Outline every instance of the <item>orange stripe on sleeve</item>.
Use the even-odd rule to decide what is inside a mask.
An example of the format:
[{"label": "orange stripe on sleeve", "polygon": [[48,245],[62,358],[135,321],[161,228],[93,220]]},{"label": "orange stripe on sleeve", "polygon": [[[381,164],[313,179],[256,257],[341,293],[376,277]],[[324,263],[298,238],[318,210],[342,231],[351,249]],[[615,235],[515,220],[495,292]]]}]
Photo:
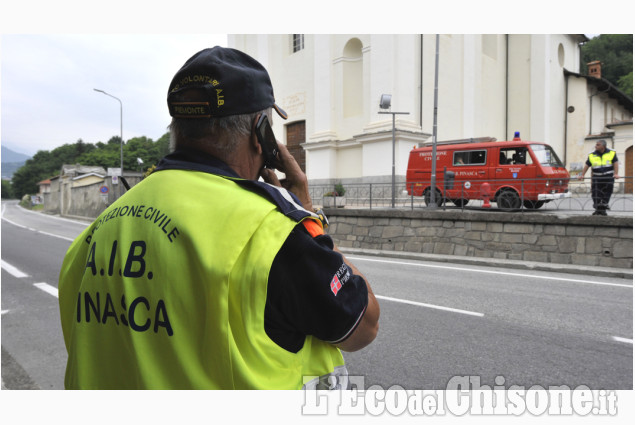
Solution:
[{"label": "orange stripe on sleeve", "polygon": [[312,219],[306,219],[302,221],[302,223],[311,236],[314,237],[325,234],[324,233],[324,231],[322,227],[319,223]]}]

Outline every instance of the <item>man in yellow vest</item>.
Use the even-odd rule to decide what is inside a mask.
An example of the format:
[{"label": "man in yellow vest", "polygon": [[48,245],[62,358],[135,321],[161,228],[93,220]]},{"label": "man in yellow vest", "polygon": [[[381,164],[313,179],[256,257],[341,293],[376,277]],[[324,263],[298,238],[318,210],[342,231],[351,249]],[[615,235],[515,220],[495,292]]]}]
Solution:
[{"label": "man in yellow vest", "polygon": [[606,210],[609,209],[609,201],[612,194],[615,180],[619,178],[618,174],[619,164],[616,152],[607,148],[606,140],[600,140],[595,144],[596,150],[590,153],[588,157],[582,172],[578,177],[580,181],[590,167],[592,170],[591,193],[595,212],[591,215],[607,215]]},{"label": "man in yellow vest", "polygon": [[[175,75],[168,91],[168,108],[173,119],[170,127],[173,152],[161,160],[154,172],[111,205],[71,244],[60,271],[59,296],[62,326],[68,357],[64,387],[71,389],[258,389],[347,388],[348,374],[340,350],[357,351],[373,341],[378,331],[379,306],[365,277],[336,249],[331,238],[324,234],[326,219],[313,211],[307,179],[285,146],[277,143],[267,123],[273,109],[285,120],[287,114],[275,104],[269,75],[259,62],[237,50],[217,47],[196,53]],[[286,175],[281,182],[272,167]]]}]

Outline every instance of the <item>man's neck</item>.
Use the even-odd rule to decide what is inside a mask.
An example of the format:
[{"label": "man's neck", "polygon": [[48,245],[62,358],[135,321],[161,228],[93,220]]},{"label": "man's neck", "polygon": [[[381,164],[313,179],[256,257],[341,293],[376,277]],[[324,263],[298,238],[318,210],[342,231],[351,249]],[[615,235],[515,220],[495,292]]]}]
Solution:
[{"label": "man's neck", "polygon": [[198,145],[194,150],[187,147],[176,147],[179,149],[201,152],[202,154],[211,156],[221,161],[231,168],[240,178],[251,180],[258,180],[262,164],[262,159],[249,148],[249,144],[245,141],[241,141],[230,154],[226,154],[215,151],[203,145]]}]

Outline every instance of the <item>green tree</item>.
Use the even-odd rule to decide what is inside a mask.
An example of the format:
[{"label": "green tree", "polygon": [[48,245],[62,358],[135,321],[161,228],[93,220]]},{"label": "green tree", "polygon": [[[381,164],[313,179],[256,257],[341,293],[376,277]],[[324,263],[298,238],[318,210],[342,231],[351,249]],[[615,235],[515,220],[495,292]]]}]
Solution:
[{"label": "green tree", "polygon": [[26,161],[24,165],[15,172],[12,177],[12,184],[14,197],[20,198],[26,194],[34,194],[40,191],[36,183],[60,172],[58,167],[55,172],[55,163],[50,152],[46,151],[38,151],[32,158]]},{"label": "green tree", "polygon": [[13,199],[13,195],[12,194],[13,192],[11,183],[7,180],[2,179],[1,188],[1,198],[4,199]]},{"label": "green tree", "polygon": [[[582,57],[584,73],[586,73],[586,64],[593,61],[600,61],[602,64],[602,77],[610,82],[632,98],[633,45],[633,34],[602,34],[592,39],[582,47]],[[630,73],[630,82],[627,78]]]},{"label": "green tree", "polygon": [[97,149],[89,153],[83,155],[79,157],[77,162],[83,165],[99,166],[105,169],[113,167],[120,167],[120,151],[112,149],[105,148],[103,149]]},{"label": "green tree", "polygon": [[618,79],[618,87],[631,98],[633,97],[633,73],[631,70],[631,72],[624,76]]},{"label": "green tree", "polygon": [[[13,174],[12,195],[16,197],[21,197],[26,194],[35,194],[39,190],[37,183],[42,180],[58,175],[63,164],[78,164],[90,166],[99,166],[105,169],[120,167],[121,159],[121,140],[120,136],[114,136],[106,143],[98,142],[94,145],[85,143],[80,139],[75,144],[66,144],[50,151],[39,151]],[[157,142],[144,136],[131,139],[123,145],[124,170],[142,171],[158,163],[160,159],[168,153],[169,147],[169,134],[165,133]],[[142,166],[136,161],[140,157],[143,161]]]},{"label": "green tree", "polygon": [[21,197],[27,194],[35,194],[40,190],[36,183],[55,175],[59,175],[61,168],[63,164],[75,164],[82,155],[95,149],[94,145],[84,143],[80,138],[75,144],[65,144],[50,151],[38,151],[31,159],[27,160],[23,166],[15,172],[12,178],[13,195],[17,197]]},{"label": "green tree", "polygon": [[77,160],[77,162],[83,165],[95,166],[99,166],[105,169],[110,168],[115,168],[120,167],[121,150],[121,138],[118,136],[114,136],[106,143],[98,142],[94,148],[82,154]]},{"label": "green tree", "polygon": [[[139,170],[143,168],[145,164],[152,163],[155,159],[157,155],[157,149],[154,142],[150,139],[144,136],[131,139],[126,143],[124,150],[124,169],[131,170]],[[138,159],[142,160],[144,164],[138,164]]]}]

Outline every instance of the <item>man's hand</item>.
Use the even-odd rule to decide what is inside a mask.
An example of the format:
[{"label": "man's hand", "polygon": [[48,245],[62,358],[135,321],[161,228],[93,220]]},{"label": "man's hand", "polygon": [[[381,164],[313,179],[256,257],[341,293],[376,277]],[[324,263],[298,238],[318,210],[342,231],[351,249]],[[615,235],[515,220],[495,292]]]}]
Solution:
[{"label": "man's hand", "polygon": [[275,162],[275,168],[285,174],[285,179],[279,180],[274,170],[263,168],[260,174],[264,181],[275,186],[283,187],[291,192],[298,197],[304,208],[309,211],[313,211],[312,202],[309,194],[308,185],[308,181],[306,176],[295,159],[290,153],[284,144],[278,143],[279,154]]},{"label": "man's hand", "polygon": [[614,172],[614,179],[618,179],[621,177],[618,175],[619,167],[618,162],[616,162],[613,164]]},{"label": "man's hand", "polygon": [[[285,145],[278,143],[279,151],[279,155],[275,164],[276,169],[286,174],[286,178],[280,181],[274,171],[269,169],[263,168],[260,175],[268,183],[277,186],[285,188],[297,196],[305,209],[312,211],[312,202],[308,190],[308,181],[306,176]],[[372,342],[376,337],[378,330],[378,321],[380,314],[379,305],[366,278],[362,275],[356,267],[342,255],[343,259],[351,268],[354,274],[362,277],[366,283],[368,291],[368,305],[360,323],[352,334],[343,341],[335,346],[345,351],[354,351],[359,350]],[[333,248],[339,252],[336,247]]]}]

